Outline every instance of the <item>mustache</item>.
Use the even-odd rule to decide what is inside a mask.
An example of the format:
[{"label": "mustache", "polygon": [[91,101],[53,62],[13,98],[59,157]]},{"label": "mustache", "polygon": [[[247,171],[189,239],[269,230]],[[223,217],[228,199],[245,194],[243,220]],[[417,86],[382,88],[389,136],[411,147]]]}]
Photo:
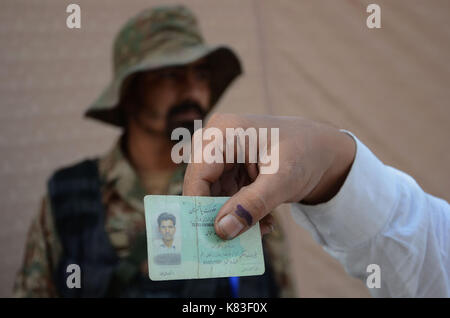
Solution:
[{"label": "mustache", "polygon": [[206,114],[206,113],[201,107],[199,103],[193,100],[186,100],[173,106],[168,112],[166,120],[168,120],[168,121],[172,119],[176,116],[183,113],[190,111],[196,111],[201,117],[202,119]]},{"label": "mustache", "polygon": [[186,100],[173,106],[169,111],[166,118],[166,134],[170,140],[172,132],[175,129],[181,127],[188,129],[192,136],[194,129],[194,120],[180,120],[176,119],[176,115],[182,114],[189,111],[194,111],[198,113],[199,117],[198,119],[204,119],[206,115],[206,111],[202,109],[199,103],[193,100]]}]

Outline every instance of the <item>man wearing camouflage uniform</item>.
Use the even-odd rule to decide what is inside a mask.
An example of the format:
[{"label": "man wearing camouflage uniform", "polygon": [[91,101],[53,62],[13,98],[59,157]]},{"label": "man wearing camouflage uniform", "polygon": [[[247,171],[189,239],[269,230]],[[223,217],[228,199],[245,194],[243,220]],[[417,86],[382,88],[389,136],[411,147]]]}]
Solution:
[{"label": "man wearing camouflage uniform", "polygon": [[[292,296],[281,232],[276,231],[264,238],[266,273],[262,276],[240,278],[238,293],[229,279],[184,280],[165,282],[153,282],[148,278],[146,241],[143,197],[147,194],[181,195],[185,166],[173,163],[170,156],[172,144],[170,133],[176,127],[193,128],[193,121],[205,117],[229,85],[241,72],[240,62],[232,49],[222,46],[209,46],[204,43],[194,15],[184,6],[166,6],[143,11],[128,21],[118,34],[114,46],[114,80],[86,112],[86,116],[123,128],[123,134],[111,151],[99,159],[87,160],[56,172],[48,181],[48,190],[39,213],[32,224],[28,235],[23,266],[17,276],[14,291],[16,297],[226,297],[230,296],[249,297]],[[66,270],[69,264],[79,264],[81,271],[81,289],[68,289],[66,282],[68,274]]]}]

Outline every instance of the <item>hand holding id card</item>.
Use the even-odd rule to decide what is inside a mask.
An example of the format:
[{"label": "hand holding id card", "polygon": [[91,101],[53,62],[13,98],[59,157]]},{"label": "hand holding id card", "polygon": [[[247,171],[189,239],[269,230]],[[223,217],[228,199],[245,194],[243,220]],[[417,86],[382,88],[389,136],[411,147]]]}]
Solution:
[{"label": "hand holding id card", "polygon": [[189,279],[262,275],[265,270],[260,229],[258,223],[241,235],[231,240],[223,240],[215,234],[214,221],[219,210],[228,199],[228,197],[203,197],[148,195],[144,198],[147,235],[148,261],[150,279],[155,281],[166,280]]}]

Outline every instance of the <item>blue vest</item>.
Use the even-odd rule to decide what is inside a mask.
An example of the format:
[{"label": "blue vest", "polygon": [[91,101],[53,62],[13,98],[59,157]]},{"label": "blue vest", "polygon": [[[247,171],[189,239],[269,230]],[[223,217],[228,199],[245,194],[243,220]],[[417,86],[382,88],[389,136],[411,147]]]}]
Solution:
[{"label": "blue vest", "polygon": [[[243,277],[239,279],[239,290],[236,289],[235,279],[230,282],[227,278],[192,280],[164,281],[152,281],[140,271],[140,264],[147,258],[145,232],[137,238],[128,258],[119,259],[113,247],[105,230],[104,209],[101,199],[101,184],[96,160],[86,160],[70,167],[58,170],[49,180],[48,187],[55,227],[62,246],[62,254],[59,262],[54,270],[53,277],[57,291],[61,297],[229,297],[233,296],[246,297],[278,297],[278,289],[274,280],[270,265],[266,261],[266,272],[263,276]],[[67,282],[68,274],[67,267],[71,264],[76,264],[80,266],[81,272],[81,288],[68,289]]]}]

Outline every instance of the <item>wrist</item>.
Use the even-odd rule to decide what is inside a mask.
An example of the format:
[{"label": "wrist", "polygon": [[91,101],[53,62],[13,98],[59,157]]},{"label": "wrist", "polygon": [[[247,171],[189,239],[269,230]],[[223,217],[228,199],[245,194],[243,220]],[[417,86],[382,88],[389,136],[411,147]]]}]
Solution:
[{"label": "wrist", "polygon": [[355,142],[351,136],[344,132],[340,131],[332,138],[330,138],[326,148],[333,153],[333,159],[329,168],[325,171],[316,187],[306,196],[302,202],[304,204],[314,205],[326,202],[330,200],[337,194],[344,183],[353,163],[356,151],[356,146]]}]

